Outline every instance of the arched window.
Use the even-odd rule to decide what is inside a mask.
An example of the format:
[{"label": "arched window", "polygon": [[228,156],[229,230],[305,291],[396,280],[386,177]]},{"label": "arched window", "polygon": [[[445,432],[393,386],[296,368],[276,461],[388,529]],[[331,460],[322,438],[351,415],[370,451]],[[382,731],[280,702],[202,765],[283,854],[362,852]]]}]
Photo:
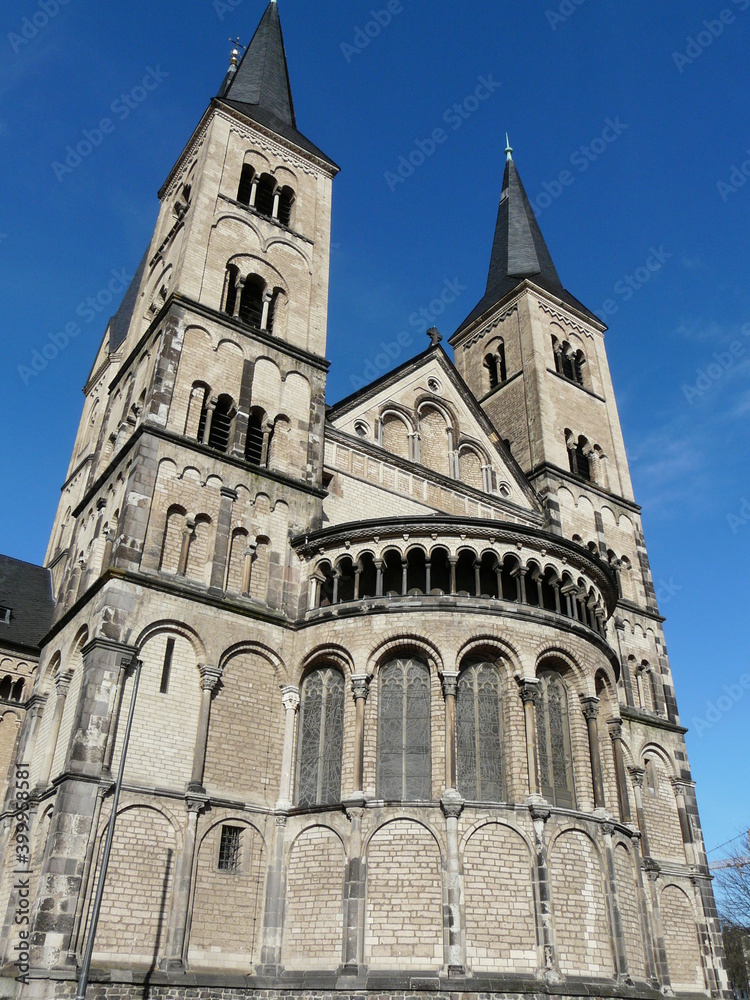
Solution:
[{"label": "arched window", "polygon": [[500,381],[498,369],[497,357],[492,353],[490,353],[485,356],[484,365],[488,372],[489,382],[489,388],[492,389],[499,385]]},{"label": "arched window", "polygon": [[379,700],[378,763],[378,798],[389,801],[400,800],[425,801],[431,798],[430,725],[430,674],[426,665],[414,659],[397,659],[385,664],[380,673],[378,694]]},{"label": "arched window", "polygon": [[330,667],[324,667],[315,670],[306,676],[302,684],[300,702],[297,795],[298,805],[305,807],[338,803],[341,799],[341,781],[345,685],[343,677],[339,671]]},{"label": "arched window", "polygon": [[456,717],[458,790],[466,800],[498,802],[503,800],[503,774],[499,671],[493,663],[481,662],[462,669],[457,688]]},{"label": "arched window", "polygon": [[245,458],[248,463],[259,466],[263,464],[265,412],[259,408],[254,408],[249,414],[246,438],[245,454]]},{"label": "arched window", "polygon": [[264,281],[258,275],[249,275],[245,280],[241,295],[239,309],[239,317],[241,321],[260,330],[263,316],[263,299],[266,286]]},{"label": "arched window", "polygon": [[288,227],[291,226],[293,209],[295,198],[294,192],[290,187],[286,186],[280,190],[278,216],[279,222]]},{"label": "arched window", "polygon": [[224,301],[223,309],[224,313],[230,316],[235,316],[237,301],[237,286],[239,274],[238,269],[235,265],[227,265],[225,280]]},{"label": "arched window", "polygon": [[0,683],[0,699],[5,700],[10,700],[12,681],[11,676],[6,676]]},{"label": "arched window", "polygon": [[537,704],[537,729],[539,770],[542,794],[553,805],[564,808],[575,808],[574,788],[567,693],[565,683],[556,671],[546,670],[539,673],[540,689]]},{"label": "arched window", "polygon": [[258,186],[256,197],[255,207],[260,214],[271,218],[273,213],[274,197],[276,186],[276,182],[274,178],[267,174],[263,174],[260,179]]},{"label": "arched window", "polygon": [[562,363],[563,375],[571,381],[576,381],[575,369],[572,352],[569,345],[563,345],[562,356]]},{"label": "arched window", "polygon": [[577,442],[571,441],[568,447],[570,466],[571,472],[588,481],[592,481],[591,465],[589,457],[590,448],[587,439],[583,436],[579,436]]},{"label": "arched window", "polygon": [[506,356],[504,341],[501,339],[492,345],[491,351],[485,356],[484,365],[488,372],[489,382],[489,388],[492,389],[503,383],[507,379]]},{"label": "arched window", "polygon": [[553,335],[551,339],[552,341],[553,354],[555,366],[555,371],[559,374],[563,375],[562,351],[562,347],[557,338]]},{"label": "arched window", "polygon": [[237,197],[237,201],[245,205],[250,205],[252,191],[253,181],[256,171],[251,165],[245,164],[243,167]]},{"label": "arched window", "polygon": [[207,442],[208,446],[223,453],[227,453],[232,435],[233,426],[236,410],[233,399],[228,394],[222,394],[218,398],[213,414]]}]

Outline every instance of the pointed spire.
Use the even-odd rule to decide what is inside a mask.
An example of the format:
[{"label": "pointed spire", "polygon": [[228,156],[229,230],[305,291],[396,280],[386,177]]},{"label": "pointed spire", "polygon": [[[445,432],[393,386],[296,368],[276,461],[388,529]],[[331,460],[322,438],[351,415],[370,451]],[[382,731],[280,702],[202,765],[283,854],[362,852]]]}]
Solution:
[{"label": "pointed spire", "polygon": [[252,106],[270,113],[281,122],[296,128],[296,121],[278,7],[275,0],[270,0],[259,26],[228,86],[222,92],[221,97]]},{"label": "pointed spire", "polygon": [[459,332],[501,300],[526,278],[535,284],[591,315],[588,310],[564,289],[512,157],[513,150],[506,135],[506,163],[486,291],[484,297],[460,327]]}]

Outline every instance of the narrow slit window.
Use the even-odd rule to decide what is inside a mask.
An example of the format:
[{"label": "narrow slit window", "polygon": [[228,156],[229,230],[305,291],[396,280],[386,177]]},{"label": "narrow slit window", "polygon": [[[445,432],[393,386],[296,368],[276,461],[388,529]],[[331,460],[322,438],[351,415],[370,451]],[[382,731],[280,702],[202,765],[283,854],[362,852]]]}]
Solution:
[{"label": "narrow slit window", "polygon": [[172,662],[175,643],[175,639],[170,637],[167,641],[166,646],[160,686],[160,694],[168,694]]},{"label": "narrow slit window", "polygon": [[242,827],[223,825],[221,831],[221,837],[219,849],[218,870],[234,874],[241,872]]}]

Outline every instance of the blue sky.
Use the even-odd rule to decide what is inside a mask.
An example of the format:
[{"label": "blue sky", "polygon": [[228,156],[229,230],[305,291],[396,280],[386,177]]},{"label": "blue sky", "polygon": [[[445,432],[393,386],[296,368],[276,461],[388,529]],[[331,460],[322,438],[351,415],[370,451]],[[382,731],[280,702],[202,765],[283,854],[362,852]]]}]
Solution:
[{"label": "blue sky", "polygon": [[[344,169],[335,182],[329,338],[330,402],[348,394],[360,379],[383,371],[383,344],[410,340],[394,364],[428,345],[409,318],[424,308],[448,337],[483,293],[501,180],[506,129],[515,149],[515,159],[563,281],[592,310],[608,310],[610,362],[667,637],[709,849],[749,825],[750,690],[740,683],[750,672],[747,637],[750,539],[750,286],[748,282],[750,190],[749,70],[750,0],[609,3],[590,0],[391,1],[280,0],[299,126]],[[157,210],[156,192],[225,75],[231,34],[247,42],[264,10],[265,0],[131,0],[126,4],[20,0],[4,7],[0,27],[0,270],[4,487],[0,500],[0,551],[35,562],[42,557],[82,406],[81,392],[110,312],[108,284],[133,271],[149,241]],[[113,123],[90,153],[67,173],[54,166],[106,117]],[[40,371],[30,375],[31,359],[71,323],[80,332]],[[420,147],[428,156],[402,183],[389,176]],[[448,281],[466,287],[442,314],[431,307]],[[426,140],[440,127],[448,137],[432,150]],[[661,267],[646,269],[655,250]],[[483,77],[482,100],[472,99]]]}]

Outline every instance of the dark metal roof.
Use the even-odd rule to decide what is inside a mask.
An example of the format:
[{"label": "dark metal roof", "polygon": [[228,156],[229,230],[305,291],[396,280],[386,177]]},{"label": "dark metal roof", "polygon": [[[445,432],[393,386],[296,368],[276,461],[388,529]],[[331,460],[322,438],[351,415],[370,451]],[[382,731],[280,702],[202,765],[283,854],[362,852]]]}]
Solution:
[{"label": "dark metal roof", "polygon": [[0,647],[6,645],[16,648],[36,650],[51,625],[55,604],[52,592],[51,572],[45,568],[0,555],[0,606],[10,609],[10,621],[6,624],[0,620]]},{"label": "dark metal roof", "polygon": [[137,301],[138,293],[143,275],[147,265],[148,248],[140,263],[133,279],[125,294],[121,304],[117,312],[110,320],[109,326],[110,332],[109,349],[110,353],[114,353],[124,341],[127,335]]},{"label": "dark metal roof", "polygon": [[499,302],[523,281],[527,279],[596,320],[595,316],[568,292],[564,289],[513,160],[507,159],[505,170],[486,291],[484,297],[459,328],[458,333]]},{"label": "dark metal roof", "polygon": [[271,1],[236,71],[230,70],[218,96],[225,103],[316,156],[337,167],[325,154],[298,131],[279,14],[277,3]]}]

